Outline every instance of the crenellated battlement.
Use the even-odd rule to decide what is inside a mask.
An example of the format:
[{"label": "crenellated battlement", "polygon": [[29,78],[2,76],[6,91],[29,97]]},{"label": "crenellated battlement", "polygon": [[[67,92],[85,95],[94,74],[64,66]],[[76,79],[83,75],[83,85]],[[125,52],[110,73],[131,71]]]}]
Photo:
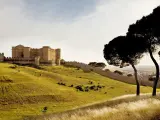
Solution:
[{"label": "crenellated battlement", "polygon": [[31,50],[40,50],[37,48],[31,48]]}]

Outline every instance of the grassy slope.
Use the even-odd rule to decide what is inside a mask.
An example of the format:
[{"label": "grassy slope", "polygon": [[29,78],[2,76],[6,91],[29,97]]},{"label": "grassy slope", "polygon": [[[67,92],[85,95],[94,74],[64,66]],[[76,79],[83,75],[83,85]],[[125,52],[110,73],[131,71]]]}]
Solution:
[{"label": "grassy slope", "polygon": [[155,97],[151,97],[151,94],[149,95],[144,94],[139,97],[131,96],[123,96],[120,98],[113,99],[108,101],[96,104],[90,105],[82,108],[71,110],[73,111],[68,111],[57,114],[54,114],[42,116],[38,116],[31,118],[34,120],[46,120],[44,119],[51,120],[159,120],[160,116],[160,106],[159,108],[160,102],[160,96],[158,95]]},{"label": "grassy slope", "polygon": [[[91,72],[92,73],[85,73],[81,70],[78,70],[74,68],[66,68],[61,66],[49,67],[42,67],[46,70],[38,70],[33,68],[27,67],[19,67],[15,69],[10,68],[11,64],[0,63],[0,80],[6,80],[10,79],[13,82],[7,81],[8,82],[0,81],[0,118],[5,119],[21,119],[23,115],[37,115],[42,114],[42,108],[47,105],[48,109],[48,113],[58,112],[66,110],[84,105],[89,103],[93,103],[93,102],[106,100],[121,95],[135,93],[135,86],[124,83],[118,82]],[[76,91],[76,88],[67,87],[72,84],[74,85],[88,85],[89,80],[93,81],[94,85],[97,85],[99,82],[101,85],[105,85],[105,88],[101,89],[101,91],[96,91],[82,92]],[[150,92],[153,90],[148,87],[141,87],[141,92]],[[56,83],[60,81],[65,82],[67,86],[61,86]],[[107,92],[107,94],[103,93]]]}]

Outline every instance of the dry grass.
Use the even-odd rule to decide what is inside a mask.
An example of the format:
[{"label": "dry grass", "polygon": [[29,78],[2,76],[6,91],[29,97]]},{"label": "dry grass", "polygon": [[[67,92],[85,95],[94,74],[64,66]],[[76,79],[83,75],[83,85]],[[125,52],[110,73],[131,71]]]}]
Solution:
[{"label": "dry grass", "polygon": [[109,101],[103,103],[99,103],[81,108],[66,112],[57,114],[44,116],[40,116],[36,118],[33,119],[35,119],[42,120],[40,119],[55,120],[155,120],[154,117],[160,114],[160,106],[159,108],[160,102],[160,96],[155,97],[151,97],[149,93],[148,95],[143,95],[140,97],[135,97],[132,95],[127,96],[123,96],[120,98],[113,99]]}]

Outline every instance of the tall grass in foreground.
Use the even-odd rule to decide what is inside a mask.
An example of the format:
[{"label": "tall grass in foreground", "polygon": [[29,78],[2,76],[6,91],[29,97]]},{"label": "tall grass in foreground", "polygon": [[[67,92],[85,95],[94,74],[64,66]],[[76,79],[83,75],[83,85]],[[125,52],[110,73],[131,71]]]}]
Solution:
[{"label": "tall grass in foreground", "polygon": [[47,118],[50,120],[150,120],[155,116],[159,114],[160,114],[160,100],[152,98],[151,98],[144,100],[140,100],[136,102],[124,103],[117,105],[113,107],[105,107],[101,109],[95,109],[81,110],[77,111],[74,113],[70,115],[71,114],[64,114],[64,115],[51,118]]},{"label": "tall grass in foreground", "polygon": [[151,95],[147,94],[148,95],[144,95],[137,97],[131,95],[127,96],[123,96],[119,98],[110,100],[103,103],[97,103],[93,105],[85,106],[81,108],[68,111],[62,113],[43,116],[40,116],[36,119],[40,120],[42,119],[49,120],[156,120],[152,118],[156,117],[154,116],[160,115],[160,96],[155,97],[151,97]]},{"label": "tall grass in foreground", "polygon": [[71,115],[65,114],[61,116],[48,119],[51,120],[151,120],[154,116],[158,115],[160,109],[159,104],[160,106],[160,101],[155,99],[148,99],[146,100],[141,100],[136,102],[126,103],[121,104],[116,106],[112,108],[113,107],[108,107],[100,109],[96,109],[90,110],[92,109],[84,110],[80,110]]}]

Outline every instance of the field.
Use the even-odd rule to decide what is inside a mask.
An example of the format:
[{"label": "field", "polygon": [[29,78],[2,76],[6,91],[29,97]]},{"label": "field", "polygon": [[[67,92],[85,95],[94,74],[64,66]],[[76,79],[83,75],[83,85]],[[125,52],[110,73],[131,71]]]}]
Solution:
[{"label": "field", "polygon": [[[47,114],[60,112],[80,107],[84,105],[91,104],[96,102],[105,101],[115,97],[127,94],[134,94],[135,92],[136,86],[120,82],[104,77],[92,72],[86,73],[79,69],[75,68],[71,68],[60,66],[46,67],[48,66],[40,66],[43,68],[42,70],[24,66],[19,66],[15,67],[14,65],[5,63],[0,63],[0,91],[1,89],[0,96],[0,118],[3,120],[21,119],[25,116],[33,116],[42,115],[43,113],[42,111],[45,106],[48,107]],[[74,87],[78,85],[83,85],[83,88],[94,86],[105,86],[100,89],[96,90],[90,90],[85,92],[79,91]],[[152,88],[148,87],[141,87],[141,93],[145,93],[152,92]],[[56,83],[62,83],[65,85],[60,85]]]}]

